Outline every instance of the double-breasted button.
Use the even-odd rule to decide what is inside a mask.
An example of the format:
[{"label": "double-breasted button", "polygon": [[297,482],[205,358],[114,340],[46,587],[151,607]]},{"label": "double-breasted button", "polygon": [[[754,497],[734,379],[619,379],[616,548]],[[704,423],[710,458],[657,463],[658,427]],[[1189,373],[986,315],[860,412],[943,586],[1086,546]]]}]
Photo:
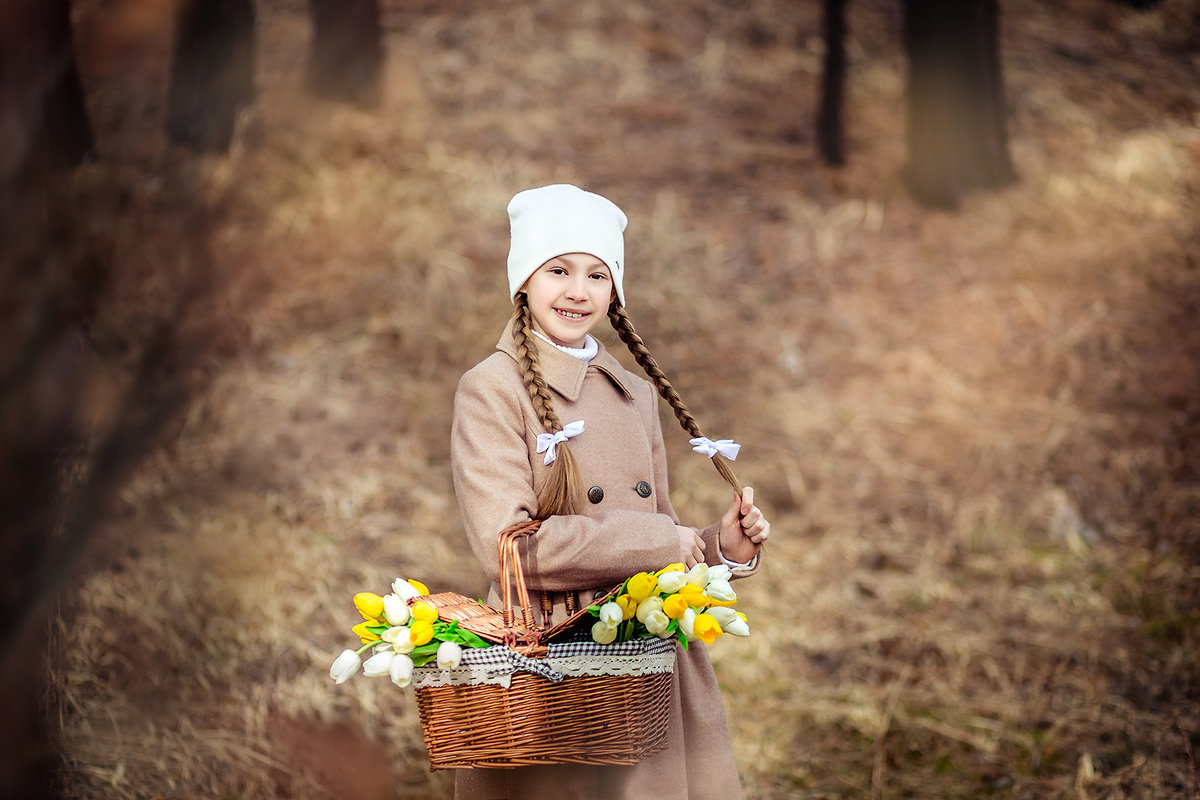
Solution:
[{"label": "double-breasted button", "polygon": [[588,489],[587,496],[590,502],[594,504],[598,504],[604,499],[604,490],[599,486],[593,486]]},{"label": "double-breasted button", "polygon": [[643,480],[638,482],[634,488],[638,495],[643,498],[647,498],[652,494],[652,489],[649,483]]}]

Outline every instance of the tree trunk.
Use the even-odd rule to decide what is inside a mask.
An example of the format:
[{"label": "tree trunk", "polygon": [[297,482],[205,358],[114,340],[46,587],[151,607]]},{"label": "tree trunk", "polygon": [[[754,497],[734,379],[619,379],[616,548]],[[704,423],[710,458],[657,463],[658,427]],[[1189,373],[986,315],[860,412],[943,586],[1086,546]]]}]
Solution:
[{"label": "tree trunk", "polygon": [[933,207],[954,208],[963,194],[974,189],[992,189],[1011,183],[1017,177],[1008,152],[1002,73],[1000,63],[998,6],[995,0],[907,0],[904,6],[904,36],[910,71],[908,79],[908,185],[918,200]]},{"label": "tree trunk", "polygon": [[839,166],[845,163],[843,108],[847,64],[845,46],[847,0],[824,0],[823,31],[825,46],[822,75],[820,105],[817,118],[817,141],[820,155],[826,163]]},{"label": "tree trunk", "polygon": [[309,0],[313,31],[312,45],[307,72],[307,84],[310,91],[326,98],[367,106],[376,105],[380,100],[382,76],[383,52],[380,10],[378,0]]},{"label": "tree trunk", "polygon": [[167,129],[170,142],[206,152],[227,152],[232,140],[238,111],[252,103],[254,98],[254,14],[251,0],[184,0],[178,15],[167,110]]}]

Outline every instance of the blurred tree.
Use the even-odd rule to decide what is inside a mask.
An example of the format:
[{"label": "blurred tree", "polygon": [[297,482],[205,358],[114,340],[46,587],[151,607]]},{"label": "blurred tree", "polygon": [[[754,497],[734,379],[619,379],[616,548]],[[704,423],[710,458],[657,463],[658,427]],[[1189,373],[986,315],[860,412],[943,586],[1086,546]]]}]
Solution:
[{"label": "blurred tree", "polygon": [[0,156],[0,182],[7,182],[18,173],[43,165],[54,168],[75,166],[94,150],[94,141],[74,53],[69,0],[11,0],[0,4],[0,128],[5,134]]},{"label": "blurred tree", "polygon": [[380,100],[382,69],[384,57],[379,0],[309,0],[313,29],[313,38],[307,72],[307,86],[313,93],[327,98],[369,106],[377,104]]},{"label": "blurred tree", "polygon": [[254,98],[254,11],[251,0],[183,0],[177,19],[167,110],[167,130],[170,141],[203,152],[227,152],[231,143],[238,111],[252,103]]},{"label": "blurred tree", "polygon": [[820,100],[817,122],[817,138],[820,155],[825,162],[834,165],[843,165],[845,161],[843,117],[843,99],[845,90],[846,64],[845,40],[846,32],[846,0],[824,0],[823,19],[823,36],[825,43]]},{"label": "blurred tree", "polygon": [[908,112],[907,140],[909,159],[905,176],[916,199],[932,207],[955,208],[961,196],[972,189],[993,189],[1010,183],[1018,178],[1009,156],[999,42],[999,12],[996,0],[907,0],[904,5],[904,42],[909,64],[907,90]]}]

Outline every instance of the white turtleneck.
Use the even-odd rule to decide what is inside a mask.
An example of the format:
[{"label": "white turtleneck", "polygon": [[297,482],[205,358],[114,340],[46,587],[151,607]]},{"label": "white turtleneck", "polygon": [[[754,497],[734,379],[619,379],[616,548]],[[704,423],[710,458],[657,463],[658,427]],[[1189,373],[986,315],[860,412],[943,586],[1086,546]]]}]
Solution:
[{"label": "white turtleneck", "polygon": [[598,353],[598,341],[589,334],[585,334],[585,339],[584,346],[580,348],[573,348],[560,345],[552,341],[540,331],[534,330],[534,334],[546,342],[573,357],[585,363],[589,363]]}]

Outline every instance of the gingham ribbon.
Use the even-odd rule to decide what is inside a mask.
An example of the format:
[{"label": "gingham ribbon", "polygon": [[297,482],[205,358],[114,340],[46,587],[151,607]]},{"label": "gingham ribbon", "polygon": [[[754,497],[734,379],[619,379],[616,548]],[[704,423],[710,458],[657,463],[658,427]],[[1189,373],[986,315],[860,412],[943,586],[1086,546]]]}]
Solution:
[{"label": "gingham ribbon", "polygon": [[553,433],[540,433],[537,438],[537,453],[546,453],[544,464],[548,466],[557,458],[557,445],[573,437],[578,435],[584,431],[584,420],[578,420],[565,425],[561,431]]},{"label": "gingham ribbon", "polygon": [[707,437],[698,437],[690,440],[690,444],[693,445],[693,451],[711,458],[718,453],[731,460],[736,460],[741,446],[731,439],[712,440]]}]

